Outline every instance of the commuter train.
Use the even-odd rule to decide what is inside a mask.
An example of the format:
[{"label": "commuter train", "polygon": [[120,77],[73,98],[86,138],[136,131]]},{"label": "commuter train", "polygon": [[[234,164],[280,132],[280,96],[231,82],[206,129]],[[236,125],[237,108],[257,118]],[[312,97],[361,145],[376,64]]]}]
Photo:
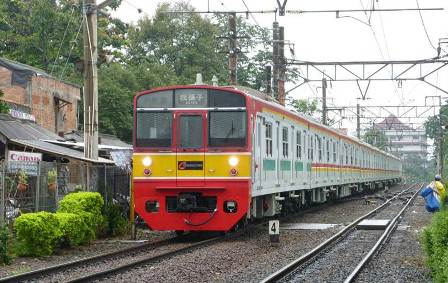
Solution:
[{"label": "commuter train", "polygon": [[197,231],[228,231],[250,220],[298,210],[312,204],[345,197],[364,190],[379,188],[398,182],[401,177],[401,161],[394,156],[327,126],[312,118],[290,110],[280,105],[268,96],[252,89],[237,86],[221,87],[205,85],[189,85],[158,88],[137,94],[134,99],[134,121],[133,186],[136,211],[149,227],[154,230]]}]

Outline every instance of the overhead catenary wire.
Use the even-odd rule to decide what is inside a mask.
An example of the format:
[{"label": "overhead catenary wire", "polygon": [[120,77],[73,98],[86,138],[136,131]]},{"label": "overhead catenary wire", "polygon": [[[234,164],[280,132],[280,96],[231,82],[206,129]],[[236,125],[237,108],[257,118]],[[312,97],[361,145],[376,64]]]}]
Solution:
[{"label": "overhead catenary wire", "polygon": [[247,10],[247,11],[255,23],[256,25],[260,27],[260,26],[253,14],[251,12],[248,6],[245,1],[246,0],[241,0],[246,8]]},{"label": "overhead catenary wire", "polygon": [[433,45],[428,33],[423,17],[421,12],[418,0],[416,0],[416,3],[419,10],[418,10],[422,25],[428,41],[432,48],[436,50],[438,49]]}]

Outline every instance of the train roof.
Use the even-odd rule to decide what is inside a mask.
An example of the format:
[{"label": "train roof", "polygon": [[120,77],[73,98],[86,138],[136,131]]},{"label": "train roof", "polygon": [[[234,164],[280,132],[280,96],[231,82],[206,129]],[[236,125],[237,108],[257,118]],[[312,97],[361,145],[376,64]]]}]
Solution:
[{"label": "train roof", "polygon": [[272,106],[273,107],[278,108],[291,114],[299,117],[309,122],[334,134],[339,136],[343,136],[354,142],[381,153],[397,160],[401,160],[398,157],[382,150],[367,143],[355,137],[341,133],[340,131],[336,129],[323,124],[315,118],[288,108],[279,104],[279,102],[274,98],[262,92],[248,87],[242,86],[233,86],[222,86],[225,88],[229,89],[229,88],[241,91],[246,95],[254,99],[259,100]]}]

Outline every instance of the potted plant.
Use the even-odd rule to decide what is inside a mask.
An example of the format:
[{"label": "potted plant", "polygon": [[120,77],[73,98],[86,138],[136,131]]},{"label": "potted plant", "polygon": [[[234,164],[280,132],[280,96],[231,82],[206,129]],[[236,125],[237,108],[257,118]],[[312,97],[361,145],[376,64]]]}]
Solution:
[{"label": "potted plant", "polygon": [[55,191],[56,189],[56,187],[57,171],[54,167],[54,169],[49,170],[47,176],[47,182],[49,191]]},{"label": "potted plant", "polygon": [[28,187],[28,177],[24,171],[23,170],[19,170],[17,174],[18,178],[17,190],[18,189],[20,191],[25,191]]}]

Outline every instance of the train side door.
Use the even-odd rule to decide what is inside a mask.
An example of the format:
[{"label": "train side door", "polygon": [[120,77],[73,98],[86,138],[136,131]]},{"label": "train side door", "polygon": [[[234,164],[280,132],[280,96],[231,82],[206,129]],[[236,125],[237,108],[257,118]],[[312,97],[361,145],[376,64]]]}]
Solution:
[{"label": "train side door", "polygon": [[177,112],[175,117],[176,125],[175,137],[177,148],[176,160],[177,164],[177,186],[204,186],[205,172],[204,167],[206,131],[206,112],[194,111],[196,112]]},{"label": "train side door", "polygon": [[262,188],[262,184],[261,180],[262,176],[262,161],[263,163],[262,156],[263,151],[262,132],[262,127],[264,123],[262,117],[258,116],[256,117],[255,126],[254,137],[253,142],[254,148],[254,152],[253,159],[254,157],[253,168],[253,173],[254,183],[253,190],[259,190]]}]

